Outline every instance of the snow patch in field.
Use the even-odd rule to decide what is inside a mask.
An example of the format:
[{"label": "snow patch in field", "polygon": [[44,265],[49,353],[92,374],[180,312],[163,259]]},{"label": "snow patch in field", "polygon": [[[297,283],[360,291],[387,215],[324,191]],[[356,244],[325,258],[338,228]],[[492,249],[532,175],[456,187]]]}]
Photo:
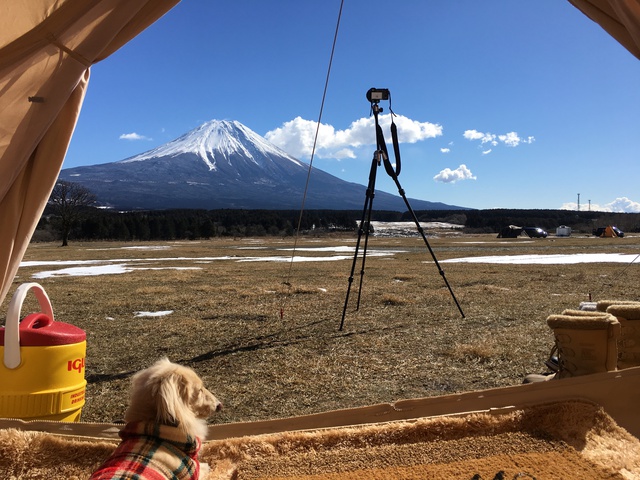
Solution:
[{"label": "snow patch in field", "polygon": [[[250,262],[273,262],[288,263],[338,261],[352,259],[355,248],[351,246],[333,246],[331,247],[305,247],[295,249],[299,253],[307,252],[326,255],[304,256],[306,255],[244,256],[194,257],[174,257],[127,259],[93,260],[29,261],[22,262],[20,267],[36,267],[47,266],[51,269],[32,274],[32,278],[39,279],[67,276],[88,276],[109,275],[129,273],[138,270],[202,270],[199,266],[163,266],[153,267],[148,265],[160,262],[189,262],[195,265],[217,261]],[[454,263],[517,264],[550,264],[607,263],[634,263],[640,256],[635,254],[595,253],[578,253],[576,254],[486,256],[454,258],[439,261],[442,263]],[[369,249],[366,254],[370,257],[385,257],[390,258],[405,250],[383,249]],[[275,249],[285,251],[292,251],[292,248]],[[364,252],[361,247],[359,253],[360,257]]]},{"label": "snow patch in field", "polygon": [[439,263],[478,263],[501,264],[567,264],[590,263],[632,263],[639,255],[632,254],[599,253],[601,254],[561,254],[539,255],[518,255],[496,256],[467,257],[443,260]]},{"label": "snow patch in field", "polygon": [[[336,253],[341,252],[353,252],[355,249],[355,247],[343,246],[332,246],[328,247],[299,247],[295,249],[296,251],[307,252],[332,252]],[[277,250],[286,251],[290,251],[294,250],[294,248],[280,248]]]},{"label": "snow patch in field", "polygon": [[[371,225],[373,228],[373,235],[383,237],[397,237],[418,236],[419,234],[418,228],[415,222],[392,222],[372,221]],[[443,222],[419,222],[421,227],[427,235],[433,230],[438,230],[440,234],[444,230],[462,230],[464,225],[455,224]]]},{"label": "snow patch in field", "polygon": [[154,312],[146,311],[140,311],[134,312],[134,316],[137,317],[157,317],[169,315],[173,313],[175,311],[171,310],[167,310],[165,311],[158,311]]},{"label": "snow patch in field", "polygon": [[350,258],[349,256],[337,255],[336,256],[326,257],[311,257],[295,256],[291,257],[285,256],[257,257],[252,257],[238,258],[236,261],[240,263],[247,262],[258,262],[262,261],[275,262],[291,262],[295,263],[302,262],[312,262],[331,261],[344,260]]},{"label": "snow patch in field", "polygon": [[87,251],[99,251],[122,250],[167,250],[173,247],[166,245],[149,245],[147,246],[129,246],[117,247],[99,248],[87,249]]},{"label": "snow patch in field", "polygon": [[[37,267],[41,266],[56,267],[68,267],[42,271],[34,274],[31,278],[40,279],[64,276],[87,276],[108,275],[129,273],[138,270],[160,270],[164,269],[185,270],[198,270],[202,267],[156,267],[140,266],[158,262],[172,262],[176,261],[189,262],[196,264],[210,263],[216,261],[230,260],[236,262],[278,262],[282,263],[291,262],[295,263],[307,262],[337,261],[351,259],[352,255],[308,256],[296,255],[292,257],[288,256],[237,256],[209,257],[174,257],[100,260],[71,260],[49,261],[25,261],[21,263],[20,267]],[[347,246],[339,246],[335,247],[325,247],[305,248],[297,249],[302,252],[329,253],[348,253],[355,252],[355,248]],[[383,250],[369,249],[366,254],[371,257],[393,256],[403,250]],[[291,249],[276,249],[280,250],[293,250]],[[363,253],[361,248],[359,255]]]},{"label": "snow patch in field", "polygon": [[39,272],[33,275],[32,278],[40,279],[64,276],[89,276],[108,275],[128,273],[137,270],[201,270],[201,267],[132,267],[125,264],[109,264],[105,265],[82,267],[71,267],[58,270],[52,270]]}]

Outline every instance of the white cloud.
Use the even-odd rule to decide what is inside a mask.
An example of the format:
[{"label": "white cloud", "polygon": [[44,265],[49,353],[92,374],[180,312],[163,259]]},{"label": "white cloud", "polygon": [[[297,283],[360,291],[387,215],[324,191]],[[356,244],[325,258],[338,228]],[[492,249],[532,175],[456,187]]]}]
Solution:
[{"label": "white cloud", "polygon": [[458,181],[471,179],[472,180],[477,179],[467,167],[466,165],[462,164],[457,169],[453,170],[446,168],[439,173],[433,177],[434,181],[444,183],[454,183]]},{"label": "white cloud", "polygon": [[448,148],[442,148],[439,150],[443,153],[449,153],[451,150]]},{"label": "white cloud", "polygon": [[472,141],[475,140],[480,140],[482,144],[489,143],[493,145],[497,144],[496,140],[496,135],[489,133],[483,133],[476,130],[466,130],[463,135],[464,138]]},{"label": "white cloud", "polygon": [[334,153],[334,157],[337,159],[353,158],[357,158],[355,154],[352,150],[348,148],[344,148],[344,149],[339,150]]},{"label": "white cloud", "polygon": [[[510,147],[516,147],[522,144],[530,144],[536,140],[532,135],[525,138],[520,137],[516,132],[511,132],[504,134],[498,135],[487,132],[487,133],[480,132],[476,130],[466,130],[463,134],[464,138],[471,141],[480,141],[481,145],[488,144],[495,147],[501,143]],[[484,150],[483,155],[488,153],[492,150]]]},{"label": "white cloud", "polygon": [[[316,121],[306,120],[300,117],[296,118],[265,134],[265,138],[293,156],[302,159],[310,158],[313,148],[313,143],[317,133],[316,155],[325,158],[333,158],[340,159],[357,157],[352,149],[375,144],[376,140],[374,117],[362,118],[352,122],[350,126],[343,130],[336,130],[333,126],[321,123],[319,129]],[[393,118],[398,130],[398,138],[400,143],[413,143],[442,135],[442,126],[426,122],[419,122],[399,115]],[[391,149],[390,120],[390,114],[379,116],[379,122],[384,131],[388,146]]]},{"label": "white cloud", "polygon": [[131,133],[121,134],[119,138],[119,139],[124,140],[134,141],[143,140],[152,140],[152,139],[143,135],[138,134],[138,133],[133,132]]},{"label": "white cloud", "polygon": [[517,147],[520,143],[531,144],[535,140],[534,137],[530,136],[525,139],[520,137],[516,132],[510,132],[504,135],[498,135],[498,139],[506,145],[512,147]]},{"label": "white cloud", "polygon": [[[588,210],[601,212],[624,213],[640,213],[640,202],[635,202],[625,197],[620,197],[613,200],[613,201],[603,205],[585,203],[581,203],[580,208],[581,211],[588,211]],[[578,206],[576,202],[570,202],[562,205],[561,209],[566,210],[578,210]]]},{"label": "white cloud", "polygon": [[492,149],[490,149],[482,151],[482,155],[487,155],[492,152]]}]

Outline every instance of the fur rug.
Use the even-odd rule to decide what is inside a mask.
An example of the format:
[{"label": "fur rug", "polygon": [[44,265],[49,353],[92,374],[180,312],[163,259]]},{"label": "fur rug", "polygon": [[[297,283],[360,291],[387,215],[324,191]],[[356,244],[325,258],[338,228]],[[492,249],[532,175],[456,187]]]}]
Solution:
[{"label": "fur rug", "polygon": [[[408,421],[308,431],[298,431],[210,441],[203,446],[200,457],[212,467],[211,480],[357,479],[473,479],[518,478],[640,479],[640,441],[619,426],[597,405],[584,402],[563,402],[495,413],[484,412],[442,417],[432,417]],[[115,448],[117,440],[91,439],[12,429],[0,430],[0,479],[85,479]]]}]

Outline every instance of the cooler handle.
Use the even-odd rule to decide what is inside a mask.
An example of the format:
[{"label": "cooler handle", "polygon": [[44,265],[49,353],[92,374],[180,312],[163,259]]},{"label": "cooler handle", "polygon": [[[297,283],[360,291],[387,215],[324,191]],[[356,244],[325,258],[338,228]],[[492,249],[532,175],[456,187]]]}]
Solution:
[{"label": "cooler handle", "polygon": [[53,311],[50,300],[43,287],[37,283],[32,282],[20,285],[15,292],[8,307],[6,318],[5,331],[4,360],[5,367],[11,369],[17,368],[21,364],[19,325],[21,308],[27,293],[32,290],[37,298],[41,311],[50,318],[52,323],[54,319]]}]

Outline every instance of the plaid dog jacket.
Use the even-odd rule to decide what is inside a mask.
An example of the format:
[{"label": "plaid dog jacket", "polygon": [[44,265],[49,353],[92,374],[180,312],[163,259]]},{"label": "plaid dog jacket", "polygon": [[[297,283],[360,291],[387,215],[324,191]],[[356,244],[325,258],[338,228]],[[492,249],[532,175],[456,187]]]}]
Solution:
[{"label": "plaid dog jacket", "polygon": [[185,434],[175,427],[151,423],[133,422],[127,424],[119,434],[122,441],[113,454],[91,475],[91,480],[168,480],[195,480],[199,478],[200,466],[196,458],[201,445],[200,440]]}]

